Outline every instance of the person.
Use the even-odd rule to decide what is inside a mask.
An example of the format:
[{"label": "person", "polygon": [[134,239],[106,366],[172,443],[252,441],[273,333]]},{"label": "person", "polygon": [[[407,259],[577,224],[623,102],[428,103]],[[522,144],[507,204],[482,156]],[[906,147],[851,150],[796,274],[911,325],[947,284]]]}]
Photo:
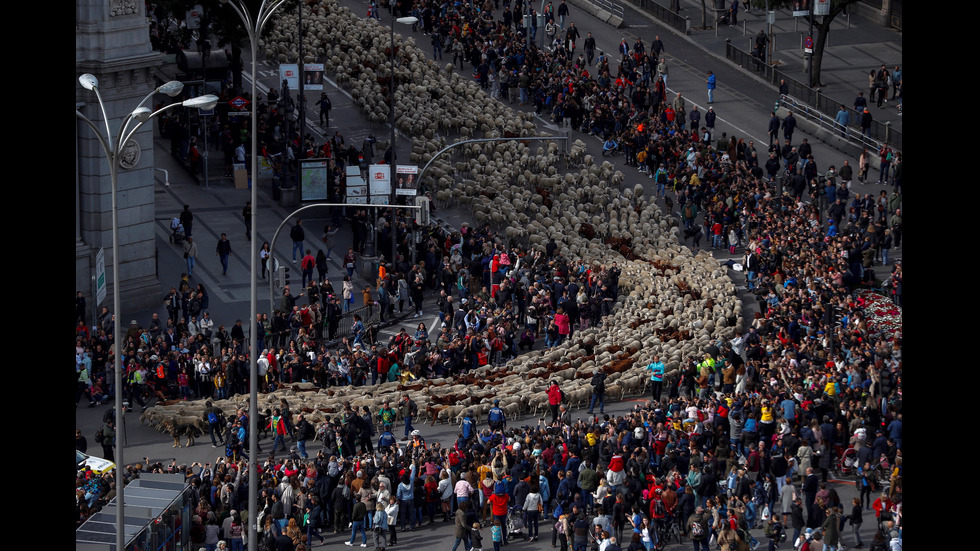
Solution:
[{"label": "person", "polygon": [[[714,102],[714,91],[716,87],[716,77],[712,71],[708,71],[708,75],[706,81],[707,89],[707,93],[708,103],[710,104]],[[733,2],[733,6],[737,6],[737,2]]]},{"label": "person", "polygon": [[114,450],[116,434],[115,427],[115,416],[109,414],[114,411],[111,409],[105,414],[103,426],[100,430],[101,436],[101,440],[97,433],[96,440],[102,447],[103,453],[103,458],[110,461],[114,461]]},{"label": "person", "polygon": [[795,130],[796,124],[796,120],[791,111],[784,118],[782,122],[782,127],[784,134],[784,139],[791,143],[792,143],[792,137]]},{"label": "person", "polygon": [[588,32],[584,42],[584,48],[586,56],[586,62],[589,67],[591,67],[595,58],[596,48],[596,41],[591,32]]},{"label": "person", "polygon": [[316,265],[316,260],[312,253],[311,249],[306,249],[305,254],[301,260],[302,282],[302,287],[307,287],[307,283],[314,280],[313,272]]},{"label": "person", "polygon": [[859,92],[857,97],[855,99],[853,107],[855,112],[861,113],[868,105],[867,100],[868,99],[864,97],[863,92]]},{"label": "person", "polygon": [[833,506],[826,509],[826,518],[821,528],[822,528],[826,551],[839,551],[841,542],[840,531],[841,520],[836,507]]},{"label": "person", "polygon": [[193,215],[190,210],[190,206],[185,204],[183,207],[183,211],[180,213],[179,218],[180,222],[184,229],[185,236],[189,237],[192,235]]},{"label": "person", "polygon": [[242,214],[245,225],[245,236],[247,240],[251,240],[252,216],[252,209],[251,202],[247,201],[243,209]]},{"label": "person", "polygon": [[230,242],[225,233],[222,233],[216,247],[216,255],[219,256],[223,272],[222,275],[227,275],[228,264],[229,256],[232,254]]},{"label": "person", "polygon": [[662,391],[662,387],[665,370],[665,364],[659,360],[659,355],[655,355],[652,362],[646,366],[647,370],[651,371],[650,382],[651,380],[652,398],[654,402],[659,401]]},{"label": "person", "polygon": [[290,231],[290,237],[293,243],[292,252],[292,261],[295,265],[296,261],[297,250],[301,255],[304,250],[305,231],[302,225],[302,220],[298,220]]},{"label": "person", "polygon": [[329,268],[328,259],[326,255],[322,249],[319,249],[315,261],[318,277],[317,282],[322,285],[326,281]]},{"label": "person", "polygon": [[261,264],[261,273],[262,279],[265,279],[269,270],[269,259],[271,256],[271,251],[269,242],[265,241],[262,246],[259,253]]},{"label": "person", "polygon": [[415,401],[411,399],[409,395],[405,394],[402,398],[399,408],[405,424],[403,441],[409,440],[409,436],[416,437],[420,436],[420,432],[414,429],[412,422],[414,417],[418,415],[418,407]]},{"label": "person", "polygon": [[704,509],[700,506],[697,506],[694,513],[688,519],[686,523],[687,532],[694,546],[694,551],[709,551],[709,530],[712,523],[709,515],[705,515]]},{"label": "person", "polygon": [[600,411],[600,415],[604,413],[604,405],[605,383],[607,376],[602,370],[597,368],[595,371],[590,383],[593,389],[588,413],[592,414],[595,407],[598,403]]},{"label": "person", "polygon": [[878,185],[887,185],[889,176],[890,168],[893,158],[893,152],[886,142],[879,150],[880,164],[880,171]]},{"label": "person", "polygon": [[296,436],[297,448],[302,459],[308,459],[308,453],[306,449],[306,441],[316,436],[315,435],[316,431],[312,424],[306,419],[304,414],[301,413],[298,417],[296,425]]},{"label": "person", "polygon": [[329,113],[332,107],[332,103],[328,97],[326,92],[322,92],[318,105],[320,109],[319,114],[320,126],[329,126]]},{"label": "person", "polygon": [[375,549],[384,549],[388,544],[388,535],[389,531],[388,518],[385,503],[378,501],[375,507],[376,508],[372,520],[373,538]]},{"label": "person", "polygon": [[467,500],[459,503],[454,519],[455,540],[452,551],[456,551],[461,542],[464,546],[464,551],[468,551],[470,548],[471,525],[467,523],[467,513],[471,508],[471,503]]},{"label": "person", "polygon": [[187,273],[188,277],[193,277],[193,269],[195,264],[197,252],[197,246],[192,237],[188,237],[184,244],[183,249],[184,256],[188,270]]},{"label": "person", "polygon": [[564,394],[559,387],[557,380],[552,380],[550,385],[547,391],[548,401],[552,416],[552,423],[554,423],[558,420],[559,414],[559,406],[563,399]]},{"label": "person", "polygon": [[893,90],[892,101],[901,97],[902,75],[901,71],[900,66],[896,65],[891,74],[891,78]]},{"label": "person", "polygon": [[847,127],[850,122],[850,115],[843,103],[840,108],[835,117],[835,121],[840,129],[842,137],[847,137]]},{"label": "person", "polygon": [[287,435],[287,431],[285,423],[282,417],[280,409],[278,407],[274,409],[273,414],[269,419],[268,425],[265,428],[273,431],[274,439],[272,452],[274,455],[280,443],[284,452],[288,451],[285,442],[285,436]]},{"label": "person", "polygon": [[780,120],[774,111],[772,111],[768,127],[769,139],[769,147],[772,148],[774,143],[778,143],[778,132],[781,125],[781,121]]},{"label": "person", "polygon": [[[205,409],[201,419],[208,425],[210,437],[212,441],[212,447],[217,448],[219,445],[224,446],[224,439],[222,435],[222,430],[225,426],[225,422],[222,410],[214,405],[209,399],[205,403]],[[214,434],[217,434],[217,441]]]},{"label": "person", "polygon": [[473,524],[470,534],[470,540],[471,542],[470,551],[482,551],[482,535],[480,531],[481,526],[478,522]]},{"label": "person", "polygon": [[868,108],[864,108],[861,115],[860,124],[862,135],[868,138],[871,138],[871,129],[873,121],[873,118]]},{"label": "person", "polygon": [[353,546],[358,532],[360,532],[362,539],[361,547],[367,547],[367,539],[365,527],[366,519],[368,515],[367,506],[370,496],[366,496],[358,500],[351,510],[351,530],[350,539],[343,543],[348,546]]}]

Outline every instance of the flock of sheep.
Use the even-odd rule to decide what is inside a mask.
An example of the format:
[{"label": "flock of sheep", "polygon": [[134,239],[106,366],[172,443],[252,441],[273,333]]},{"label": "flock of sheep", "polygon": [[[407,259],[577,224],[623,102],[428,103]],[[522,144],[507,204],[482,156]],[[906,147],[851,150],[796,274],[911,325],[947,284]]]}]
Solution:
[{"label": "flock of sheep", "polygon": [[[449,66],[441,68],[416,47],[413,39],[396,37],[398,128],[413,137],[412,162],[427,163],[446,143],[445,133],[456,132],[465,137],[514,137],[506,142],[470,144],[457,151],[457,162],[440,157],[431,164],[426,180],[437,204],[470,206],[476,221],[502,231],[508,240],[539,251],[554,237],[561,255],[593,265],[619,262],[621,297],[600,325],[575,332],[570,340],[553,349],[525,354],[496,369],[487,365],[457,380],[433,380],[406,387],[394,383],[320,390],[303,383],[260,398],[259,411],[273,407],[285,396],[295,414],[305,412],[312,423],[341,410],[343,401],[377,412],[385,398],[397,399],[408,393],[431,421],[456,422],[468,408],[481,417],[495,398],[511,417],[547,409],[546,387],[551,379],[559,379],[571,407],[587,406],[591,393],[590,378],[597,367],[607,371],[607,398],[614,400],[645,391],[648,375],[644,368],[658,355],[667,364],[668,378],[676,377],[681,360],[696,356],[714,339],[731,337],[742,322],[741,305],[725,267],[703,250],[697,254],[679,244],[676,220],[661,211],[640,183],[630,187],[624,175],[608,162],[597,165],[580,140],[564,151],[555,143],[532,150],[519,138],[539,135],[529,117],[488,96],[472,79],[462,77]],[[371,19],[361,19],[331,1],[312,3],[307,62],[324,59],[326,67],[351,93],[360,109],[374,120],[386,120],[390,31]],[[143,417],[145,423],[159,427],[166,417],[203,414],[203,400],[151,407]],[[274,30],[263,45],[269,59],[296,59],[294,42]],[[227,414],[242,406],[247,396],[216,402]],[[280,28],[295,28],[295,22],[283,21]],[[559,171],[561,165],[577,167],[573,170]]]}]

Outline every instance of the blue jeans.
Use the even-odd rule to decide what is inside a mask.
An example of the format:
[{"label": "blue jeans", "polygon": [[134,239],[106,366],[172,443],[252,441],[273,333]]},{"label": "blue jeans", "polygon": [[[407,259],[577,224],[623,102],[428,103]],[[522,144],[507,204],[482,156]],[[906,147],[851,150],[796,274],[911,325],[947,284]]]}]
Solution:
[{"label": "blue jeans", "polygon": [[411,416],[409,416],[405,418],[405,428],[404,435],[405,437],[409,437],[411,433],[414,429],[412,425],[412,420]]},{"label": "blue jeans", "polygon": [[604,394],[600,394],[593,392],[591,398],[589,410],[590,414],[593,410],[598,402],[600,413],[604,413]]},{"label": "blue jeans", "polygon": [[226,274],[228,268],[228,265],[229,255],[219,255],[219,256],[223,271],[223,275],[227,275]]},{"label": "blue jeans", "polygon": [[712,247],[715,248],[721,248],[722,246],[722,236],[720,235],[713,235],[713,242]]},{"label": "blue jeans", "polygon": [[711,103],[714,101],[713,96],[714,89],[710,88],[707,89],[708,102]]},{"label": "blue jeans", "polygon": [[306,459],[308,458],[308,454],[306,448],[306,440],[297,440],[297,448],[299,452],[301,458]]},{"label": "blue jeans", "polygon": [[302,241],[293,241],[292,256],[294,263],[296,260],[297,249],[302,257],[303,252],[303,248],[304,242]]},{"label": "blue jeans", "polygon": [[278,449],[278,445],[281,444],[284,451],[287,450],[284,440],[284,435],[276,434],[272,448],[273,453]]},{"label": "blue jeans", "polygon": [[186,259],[186,262],[188,270],[188,275],[191,276],[193,275],[193,270],[195,263],[196,257],[192,256],[188,256]]},{"label": "blue jeans", "polygon": [[401,530],[404,531],[416,524],[416,516],[414,508],[414,500],[401,500],[399,509],[401,518]]},{"label": "blue jeans", "polygon": [[364,521],[353,521],[351,529],[351,536],[349,542],[353,545],[357,532],[360,531],[363,539],[363,543],[367,545],[367,540],[366,533],[364,525]]},{"label": "blue jeans", "polygon": [[452,551],[456,551],[461,541],[464,545],[464,551],[469,551],[470,547],[470,541],[468,537],[464,538],[456,538],[453,546]]}]

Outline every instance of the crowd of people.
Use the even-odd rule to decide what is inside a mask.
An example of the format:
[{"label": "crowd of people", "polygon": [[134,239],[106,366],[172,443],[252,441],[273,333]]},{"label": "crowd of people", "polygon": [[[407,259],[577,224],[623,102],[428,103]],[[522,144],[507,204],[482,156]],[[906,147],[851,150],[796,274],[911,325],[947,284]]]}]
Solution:
[{"label": "crowd of people", "polygon": [[[887,252],[901,246],[901,157],[882,150],[882,193],[877,197],[852,193],[853,170],[845,163],[821,173],[807,144],[769,144],[769,161],[762,164],[751,141],[712,136],[713,124],[692,119],[680,94],[667,102],[662,44],[622,43],[617,61],[595,49],[587,36],[580,46],[566,7],[545,9],[549,49],[526,48],[519,0],[494,19],[498,5],[418,5],[422,30],[474,69],[476,78],[499,97],[530,104],[557,122],[612,140],[655,184],[657,198],[681,219],[685,242],[699,248],[702,236],[711,236],[711,248],[739,252],[758,310],[749,328],[682,361],[676,376],[668,377],[658,360],[651,364],[651,400],[620,416],[603,415],[572,423],[554,392],[552,421],[513,429],[495,415],[483,430],[467,415],[454,442],[428,444],[410,422],[416,413],[404,399],[377,412],[358,410],[356,403],[318,428],[289,413],[287,402],[268,419],[274,453],[260,466],[260,527],[265,548],[309,547],[323,530],[342,534],[346,544],[367,546],[369,530],[375,547],[396,545],[398,533],[428,522],[453,522],[457,546],[478,547],[485,526],[495,547],[514,537],[515,517],[533,540],[542,524],[562,551],[596,545],[603,551],[661,548],[676,531],[706,550],[710,541],[731,550],[758,544],[750,530],[762,527],[772,549],[785,537],[800,547],[838,549],[849,536],[857,547],[867,511],[874,510],[876,526],[873,545],[900,548],[902,519],[902,334],[876,326],[856,289],[876,285],[901,307],[902,267]],[[306,379],[321,387],[452,376],[488,363],[498,365],[543,341],[556,347],[609,312],[619,293],[617,263],[587,265],[560,256],[553,241],[544,252],[529,252],[482,227],[420,239],[411,265],[409,221],[393,221],[389,212],[376,229],[383,245],[395,226],[397,250],[388,252],[372,285],[355,290],[352,269],[338,293],[327,277],[311,277],[298,297],[285,290],[280,309],[255,321],[260,337],[260,376],[267,387]],[[184,279],[171,292],[166,320],[155,315],[146,328],[134,322],[122,342],[125,389],[131,405],[156,397],[220,398],[248,388],[245,331],[240,320],[230,330],[205,322],[207,292]],[[248,421],[245,411],[218,412],[208,421],[228,450],[215,464],[181,469],[196,490],[193,542],[216,547],[219,537],[240,548],[248,485],[243,480]],[[88,328],[82,298],[76,331],[76,404],[84,395],[94,407],[113,396],[111,313],[103,310],[98,327]],[[259,130],[268,144],[338,159],[335,193],[342,194],[343,164],[363,163],[365,149],[346,145],[339,135],[325,145],[302,148],[279,129],[276,98],[271,98]],[[336,341],[336,322],[357,296],[385,317],[412,311],[420,323],[382,343],[375,328],[355,319],[351,337]],[[81,473],[77,485],[80,520],[112,494],[109,479]],[[857,503],[843,503],[828,477],[846,466],[858,489]],[[431,329],[421,320],[423,304],[434,296],[440,322]],[[401,443],[394,437],[396,408],[407,421]],[[884,285],[874,280],[874,264],[892,265]],[[297,443],[286,459],[273,456],[288,438]],[[106,420],[102,448],[110,453],[114,429]],[[177,466],[139,465],[135,469],[178,471]],[[312,458],[306,451],[307,440],[324,445]],[[592,384],[602,399],[602,370]],[[343,262],[352,266],[358,241]]]}]

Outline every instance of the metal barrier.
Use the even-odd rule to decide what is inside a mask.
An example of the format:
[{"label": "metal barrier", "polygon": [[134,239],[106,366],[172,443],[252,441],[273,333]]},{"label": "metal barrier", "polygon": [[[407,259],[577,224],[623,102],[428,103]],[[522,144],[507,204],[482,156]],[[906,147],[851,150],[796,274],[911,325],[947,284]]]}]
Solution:
[{"label": "metal barrier", "polygon": [[[844,102],[831,98],[793,78],[728,42],[726,46],[726,57],[744,69],[755,74],[769,83],[778,86],[781,81],[785,81],[788,88],[788,96],[793,103],[793,112],[802,112],[812,119],[827,117],[833,122],[842,104],[848,112],[850,120],[847,133],[847,139],[872,147],[872,144],[888,143],[895,151],[902,151],[902,132],[894,130],[888,122],[872,121],[868,137],[864,137],[860,128],[861,113],[848,106],[851,102]],[[839,127],[834,123],[830,128],[840,133]]]},{"label": "metal barrier", "polygon": [[593,4],[617,17],[621,19],[625,19],[625,11],[624,7],[609,0],[590,0]]},{"label": "metal barrier", "polygon": [[646,13],[659,20],[666,25],[686,34],[690,33],[690,18],[684,17],[664,6],[652,0],[627,0]]}]

